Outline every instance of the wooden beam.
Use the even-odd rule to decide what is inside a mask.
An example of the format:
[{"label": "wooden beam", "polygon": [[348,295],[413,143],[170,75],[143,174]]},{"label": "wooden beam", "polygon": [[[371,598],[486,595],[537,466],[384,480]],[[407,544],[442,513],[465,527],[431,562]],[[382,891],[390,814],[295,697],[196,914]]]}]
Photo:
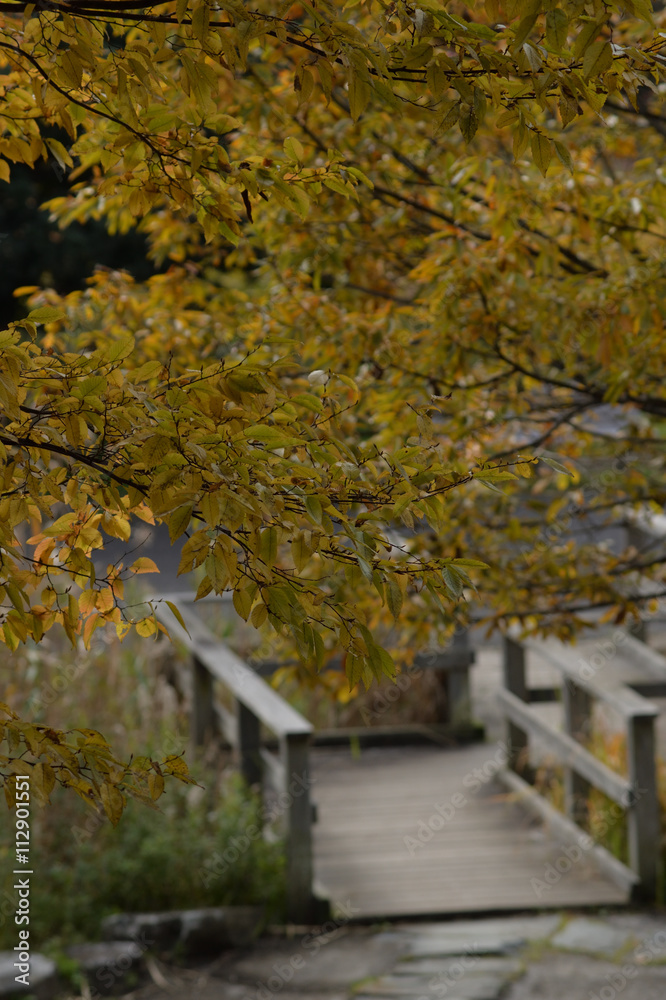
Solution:
[{"label": "wooden beam", "polygon": [[249,785],[260,784],[262,777],[262,762],[260,754],[261,745],[260,734],[260,721],[251,709],[238,700],[237,705],[238,749],[241,773]]},{"label": "wooden beam", "polygon": [[287,917],[292,923],[303,924],[311,922],[315,905],[312,890],[313,865],[312,852],[312,812],[310,799],[309,738],[308,734],[288,734],[281,742],[281,756],[285,772],[285,786],[278,801],[280,806],[284,805],[286,820],[286,839]]},{"label": "wooden beam", "polygon": [[[186,638],[181,631],[179,638],[187,644],[198,661],[205,666],[210,673],[224,684],[238,701],[251,708],[255,715],[276,735],[296,734],[309,735],[313,730],[313,726],[238,657],[210,632],[191,608],[181,606],[180,610],[190,635]],[[159,605],[156,609],[157,617],[173,631],[176,620],[166,606]]]},{"label": "wooden beam", "polygon": [[[519,642],[517,638],[518,630],[511,630],[504,642],[513,642],[527,651],[533,651],[574,681],[577,685],[585,690],[594,698],[610,705],[624,718],[642,715],[650,717],[660,713],[655,706],[626,685],[613,678],[609,678],[602,668],[587,675],[575,660],[576,650],[556,639],[540,640],[526,638]],[[627,636],[625,641],[629,645],[631,637]]]},{"label": "wooden beam", "polygon": [[[516,699],[525,702],[527,698],[525,651],[524,647],[510,636],[504,636],[503,672],[505,689]],[[508,766],[514,771],[522,770],[528,763],[528,736],[526,730],[516,725],[513,719],[507,717],[506,736],[507,744],[509,748]]]},{"label": "wooden beam", "polygon": [[559,732],[533,713],[531,709],[508,691],[499,691],[499,699],[508,717],[524,731],[540,738],[558,757],[566,766],[573,769],[614,801],[626,808],[631,799],[632,784],[602,763],[567,734]]},{"label": "wooden beam", "polygon": [[[584,744],[590,735],[592,702],[591,695],[569,678],[565,679],[562,689],[565,729],[566,734],[580,744]],[[577,825],[585,825],[589,811],[590,782],[570,766],[565,766],[564,774],[565,808],[566,813]]]},{"label": "wooden beam", "polygon": [[208,670],[198,657],[194,654],[192,661],[191,737],[195,746],[199,747],[204,745],[213,735],[215,731],[215,716],[213,704],[213,691],[212,678]]},{"label": "wooden beam", "polygon": [[262,746],[260,750],[260,755],[263,766],[263,777],[264,785],[277,795],[287,787],[285,767],[279,757]]},{"label": "wooden beam", "polygon": [[658,867],[660,852],[661,825],[656,772],[654,718],[636,717],[629,720],[627,746],[629,773],[631,787],[629,807],[627,817],[630,865],[640,878],[640,886],[636,894],[642,901],[653,901],[656,896]]},{"label": "wooden beam", "polygon": [[[545,822],[557,837],[579,845],[587,842],[588,835],[577,825],[557,810],[533,787],[513,772],[508,770],[501,770],[498,774],[498,779],[511,791],[516,793],[519,804],[529,810],[534,815]],[[634,893],[638,884],[638,875],[600,845],[594,844],[589,851],[590,856],[604,873],[608,875],[617,886],[630,894]]]}]

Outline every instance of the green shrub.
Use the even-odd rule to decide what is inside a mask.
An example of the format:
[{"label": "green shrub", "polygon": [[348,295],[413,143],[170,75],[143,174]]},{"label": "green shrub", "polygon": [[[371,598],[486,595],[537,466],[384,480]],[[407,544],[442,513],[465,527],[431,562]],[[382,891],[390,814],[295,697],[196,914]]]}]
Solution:
[{"label": "green shrub", "polygon": [[[67,794],[53,795],[53,805],[33,814],[32,869],[30,907],[31,944],[39,948],[50,939],[62,944],[97,938],[103,917],[116,911],[146,911],[232,904],[264,904],[268,919],[281,920],[284,907],[284,868],[282,844],[249,838],[237,861],[213,879],[202,879],[202,870],[216,852],[222,855],[232,837],[240,837],[252,823],[261,829],[260,802],[235,774],[220,784],[201,775],[205,788],[172,785],[160,801],[160,812],[132,800],[116,829]],[[0,947],[11,949],[17,940],[13,916],[0,926]],[[2,847],[4,871],[11,871],[13,841],[6,825]],[[12,880],[8,879],[5,888],[10,891]]]}]

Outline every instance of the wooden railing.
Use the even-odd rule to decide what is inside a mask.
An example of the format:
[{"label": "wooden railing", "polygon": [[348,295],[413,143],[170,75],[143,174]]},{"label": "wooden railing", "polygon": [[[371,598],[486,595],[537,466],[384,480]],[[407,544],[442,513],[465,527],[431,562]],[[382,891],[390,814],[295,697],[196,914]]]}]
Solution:
[{"label": "wooden railing", "polygon": [[[226,740],[238,753],[241,771],[250,784],[259,783],[275,797],[275,810],[281,818],[286,847],[287,916],[292,923],[311,923],[322,911],[322,901],[315,899],[312,889],[313,872],[311,827],[314,809],[310,796],[309,744],[313,727],[275,691],[206,627],[192,607],[192,596],[166,594],[155,603],[157,617],[169,630],[173,637],[185,644],[191,655],[191,735],[195,745],[201,745],[216,732],[221,732]],[[236,709],[235,714],[216,702],[214,695],[214,681],[221,682],[233,698]],[[262,746],[261,731],[262,725],[277,737],[277,755]],[[167,599],[178,607],[189,633],[184,633],[166,604]]]},{"label": "wooden railing", "polygon": [[[657,886],[661,835],[655,752],[655,720],[660,710],[644,697],[602,670],[584,677],[571,648],[557,641],[519,640],[515,632],[504,639],[504,689],[500,693],[500,700],[506,720],[509,761],[503,780],[544,818],[554,824],[560,836],[578,837],[584,834],[579,825],[585,822],[590,788],[598,788],[624,811],[627,823],[629,868],[598,844],[592,850],[600,866],[636,899],[654,900]],[[610,769],[583,746],[591,730],[593,701],[601,701],[611,706],[624,720],[628,771],[626,778]],[[526,652],[533,651],[560,671],[565,731],[557,730],[541,719],[530,705],[532,698],[526,679]],[[552,808],[520,774],[528,773],[529,737],[538,739],[565,768],[565,816]],[[665,661],[628,635],[622,647],[624,656],[654,660],[653,671],[656,686]]]}]

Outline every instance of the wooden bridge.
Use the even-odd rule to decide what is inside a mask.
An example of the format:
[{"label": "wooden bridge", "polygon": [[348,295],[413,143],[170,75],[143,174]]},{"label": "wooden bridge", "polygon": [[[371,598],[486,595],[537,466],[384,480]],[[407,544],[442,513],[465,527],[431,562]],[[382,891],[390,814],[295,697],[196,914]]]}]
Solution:
[{"label": "wooden bridge", "polygon": [[[352,754],[350,744],[320,747],[311,725],[279,696],[264,680],[210,633],[183,595],[166,595],[179,606],[190,635],[176,634],[190,649],[192,660],[192,733],[198,744],[218,730],[237,751],[242,771],[251,783],[261,782],[282,821],[286,844],[289,918],[296,923],[317,922],[330,908],[355,919],[626,904],[635,899],[652,900],[657,892],[660,820],[657,790],[655,724],[659,710],[645,695],[666,696],[666,660],[624,632],[605,639],[607,653],[599,659],[599,635],[570,649],[557,642],[521,644],[515,635],[504,640],[504,688],[496,693],[506,722],[505,740],[459,747],[439,746],[363,747]],[[612,770],[584,747],[594,713],[606,706],[622,719],[626,734],[627,775]],[[601,790],[612,803],[612,823],[626,824],[628,864],[613,856],[584,832],[586,802],[591,787]],[[547,752],[565,769],[565,813],[555,809],[533,788],[534,769]],[[557,683],[539,689],[528,685],[529,656],[546,660]],[[454,657],[448,664],[457,679],[452,688],[469,701],[469,689],[460,676],[470,661]],[[559,698],[564,713],[559,728],[544,718],[539,706]],[[236,701],[236,714],[216,703],[213,682],[221,682]],[[175,618],[160,604],[159,617],[175,632]],[[445,657],[437,665],[446,670]]]}]

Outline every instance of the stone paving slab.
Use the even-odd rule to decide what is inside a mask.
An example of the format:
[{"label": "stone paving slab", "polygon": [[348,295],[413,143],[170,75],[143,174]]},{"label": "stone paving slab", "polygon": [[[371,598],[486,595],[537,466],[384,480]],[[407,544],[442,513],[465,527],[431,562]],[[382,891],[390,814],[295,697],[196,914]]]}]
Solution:
[{"label": "stone paving slab", "polygon": [[478,974],[471,970],[465,972],[457,981],[452,979],[439,981],[437,977],[430,977],[399,975],[382,976],[369,984],[364,984],[357,996],[370,997],[411,998],[436,999],[454,992],[457,997],[466,1000],[497,1000],[506,984],[506,977],[501,975]]},{"label": "stone paving slab", "polygon": [[497,955],[515,952],[529,942],[549,938],[558,928],[562,920],[561,916],[554,914],[526,918],[514,917],[417,924],[397,924],[390,935],[403,934],[405,955],[411,957],[432,957],[462,954],[473,950],[476,954]]},{"label": "stone paving slab", "polygon": [[[30,957],[29,970],[21,965],[19,956],[13,951],[2,951],[0,955],[0,997],[35,997],[39,999],[51,997],[57,988],[57,968],[53,961],[40,953],[32,953]],[[16,976],[25,975],[27,970],[29,987],[16,982]],[[20,968],[14,965],[19,962]]]},{"label": "stone paving slab", "polygon": [[552,945],[557,948],[580,952],[605,955],[610,957],[627,948],[634,936],[631,931],[611,925],[607,922],[585,918],[572,919],[557,935],[552,938]]},{"label": "stone paving slab", "polygon": [[653,964],[666,963],[666,915],[643,913],[620,913],[609,915],[603,919],[612,927],[631,932],[634,949],[631,958],[641,964]]},{"label": "stone paving slab", "polygon": [[592,959],[586,956],[551,954],[539,961],[529,965],[524,976],[510,987],[503,1000],[593,1000],[615,1000],[620,997],[624,1000],[663,1000],[666,996],[666,968],[652,967],[641,967],[629,962],[618,964]]},{"label": "stone paving slab", "polygon": [[306,993],[293,991],[257,996],[255,992],[250,991],[246,985],[215,981],[211,981],[194,988],[171,989],[167,990],[154,985],[150,985],[126,995],[118,1000],[189,1000],[237,1000],[267,1000],[267,996],[274,1000],[348,1000],[347,991],[310,990]]},{"label": "stone paving slab", "polygon": [[227,978],[232,975],[242,982],[265,983],[273,993],[281,993],[287,988],[302,991],[322,987],[328,989],[347,988],[355,982],[387,973],[392,969],[398,957],[395,941],[367,930],[357,929],[353,932],[342,929],[326,935],[302,934],[290,940],[275,941],[266,945],[258,943],[247,958],[240,958],[224,971]]},{"label": "stone paving slab", "polygon": [[656,913],[614,913],[592,917],[571,913],[416,924],[401,923],[388,930],[347,925],[327,934],[296,934],[293,938],[261,941],[245,952],[227,953],[201,971],[168,969],[165,989],[152,985],[127,995],[126,1000],[315,1000],[619,1000],[666,1000],[666,914]]},{"label": "stone paving slab", "polygon": [[409,959],[401,960],[392,972],[396,975],[412,975],[416,974],[434,977],[455,976],[458,972],[458,968],[460,964],[471,972],[482,973],[499,973],[509,975],[514,975],[522,968],[522,964],[519,960],[505,957],[482,956],[471,953],[467,955],[434,959],[426,958]]}]

